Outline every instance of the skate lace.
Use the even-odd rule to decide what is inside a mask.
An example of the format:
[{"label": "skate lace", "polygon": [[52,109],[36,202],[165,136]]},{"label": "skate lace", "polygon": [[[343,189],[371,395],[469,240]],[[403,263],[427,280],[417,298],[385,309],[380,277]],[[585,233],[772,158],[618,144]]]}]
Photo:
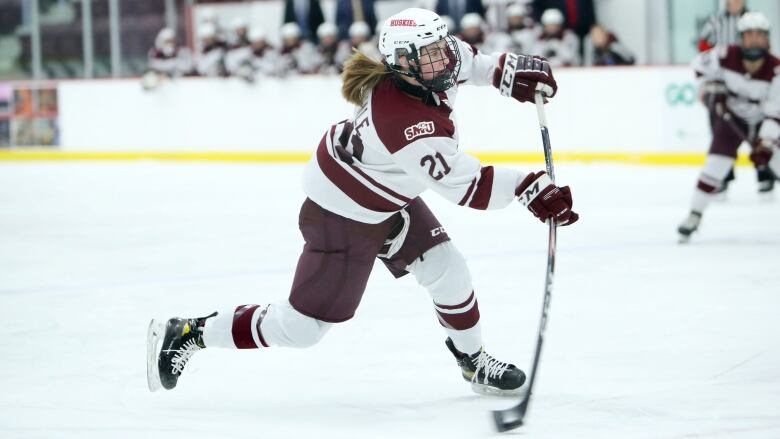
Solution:
[{"label": "skate lace", "polygon": [[475,362],[476,369],[471,381],[478,382],[480,369],[484,370],[484,375],[483,382],[487,383],[488,379],[494,377],[499,379],[502,377],[503,373],[507,371],[510,365],[507,363],[498,361],[484,351],[481,351]]},{"label": "skate lace", "polygon": [[187,363],[195,352],[201,350],[201,347],[197,345],[195,339],[190,339],[184,343],[180,349],[176,350],[174,356],[171,360],[171,369],[173,374],[181,374],[183,371]]}]

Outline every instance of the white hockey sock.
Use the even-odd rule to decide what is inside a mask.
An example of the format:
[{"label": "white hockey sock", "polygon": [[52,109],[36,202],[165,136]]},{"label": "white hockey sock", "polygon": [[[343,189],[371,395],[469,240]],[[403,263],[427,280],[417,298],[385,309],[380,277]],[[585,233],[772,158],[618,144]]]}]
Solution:
[{"label": "white hockey sock", "polygon": [[715,199],[716,195],[715,193],[709,193],[702,190],[698,188],[696,188],[693,195],[691,203],[691,210],[701,213],[705,210],[710,203]]},{"label": "white hockey sock", "polygon": [[705,161],[705,164],[701,172],[691,203],[691,210],[702,213],[712,201],[715,197],[715,192],[721,187],[734,164],[734,158],[715,154],[708,154]]},{"label": "white hockey sock", "polygon": [[260,329],[265,340],[270,346],[279,346],[301,348],[309,347],[317,343],[334,324],[321,321],[302,314],[293,308],[287,300],[271,304],[260,325]]},{"label": "white hockey sock", "polygon": [[217,316],[207,320],[203,330],[203,342],[208,347],[214,347],[248,349],[275,346],[295,347],[302,348],[314,345],[323,337],[332,324],[313,319],[298,312],[286,300],[265,306],[253,305],[244,305],[218,312]]},{"label": "white hockey sock", "polygon": [[471,355],[478,352],[482,346],[481,326],[479,322],[470,328],[463,330],[457,330],[445,327],[445,330],[447,334],[452,340],[456,348],[461,352]]},{"label": "white hockey sock", "polygon": [[236,345],[234,342],[232,332],[235,308],[231,308],[218,311],[217,316],[207,319],[203,331],[203,342],[208,347],[230,348],[235,349]]},{"label": "white hockey sock", "polygon": [[444,242],[427,251],[423,258],[418,258],[406,269],[414,274],[419,284],[427,289],[433,300],[434,307],[439,321],[459,351],[469,354],[477,353],[482,345],[481,331],[479,323],[480,316],[477,299],[472,288],[470,274],[464,258],[451,242]]}]

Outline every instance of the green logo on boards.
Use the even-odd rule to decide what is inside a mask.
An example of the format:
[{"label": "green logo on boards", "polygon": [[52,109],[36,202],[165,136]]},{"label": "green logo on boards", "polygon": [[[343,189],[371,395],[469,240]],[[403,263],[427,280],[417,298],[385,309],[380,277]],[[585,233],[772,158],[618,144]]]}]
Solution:
[{"label": "green logo on boards", "polygon": [[697,98],[697,90],[693,83],[688,83],[680,84],[672,83],[667,86],[665,92],[666,101],[671,106],[676,106],[680,105],[689,106],[693,105]]}]

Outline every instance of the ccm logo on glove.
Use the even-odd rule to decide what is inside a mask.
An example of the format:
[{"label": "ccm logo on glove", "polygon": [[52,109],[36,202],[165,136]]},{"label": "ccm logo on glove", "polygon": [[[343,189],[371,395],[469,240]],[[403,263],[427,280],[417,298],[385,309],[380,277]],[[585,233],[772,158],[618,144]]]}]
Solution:
[{"label": "ccm logo on glove", "polygon": [[569,186],[561,187],[556,187],[546,172],[540,172],[528,174],[516,189],[515,193],[521,203],[543,222],[550,218],[554,219],[557,225],[562,226],[572,224],[578,220],[579,216],[576,212],[572,211],[573,201]]}]

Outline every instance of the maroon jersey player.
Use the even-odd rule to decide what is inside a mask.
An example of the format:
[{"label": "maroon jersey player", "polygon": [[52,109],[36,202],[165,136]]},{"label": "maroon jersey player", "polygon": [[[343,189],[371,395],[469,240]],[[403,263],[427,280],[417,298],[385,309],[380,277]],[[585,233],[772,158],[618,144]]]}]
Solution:
[{"label": "maroon jersey player", "polygon": [[478,210],[504,208],[522,192],[522,201],[543,221],[551,218],[563,226],[577,221],[569,188],[555,186],[545,172],[524,173],[513,169],[485,166],[459,149],[454,105],[459,85],[498,85],[505,77],[512,96],[524,103],[532,100],[537,89],[552,98],[558,88],[547,63],[542,58],[508,55],[486,56],[451,35],[437,14],[413,7],[388,18],[378,36],[383,63],[357,52],[344,66],[342,91],[347,100],[357,105],[353,116],[328,127],[304,173],[305,200],[300,211],[299,226],[305,242],[288,299],[261,305],[237,305],[200,319],[170,319],[164,327],[153,320],[150,326],[149,388],[173,388],[191,355],[205,346],[246,349],[265,349],[273,346],[308,347],[318,342],[333,325],[352,318],[360,302],[376,257],[398,278],[410,272],[430,294],[437,317],[447,336],[445,343],[475,391],[487,393],[516,393],[525,380],[525,374],[513,365],[495,359],[483,349],[478,302],[466,262],[438,220],[418,195],[429,188],[453,203]]},{"label": "maroon jersey player", "polygon": [[697,230],[704,211],[724,183],[736,159],[739,146],[744,140],[754,145],[750,156],[755,165],[770,174],[772,184],[780,173],[780,155],[777,150],[780,137],[780,59],[768,54],[770,21],[762,14],[757,12],[748,12],[741,17],[737,25],[741,40],[740,45],[731,45],[723,52],[714,49],[699,55],[693,62],[693,67],[702,83],[703,91],[708,94],[716,117],[713,124],[713,137],[703,170],[700,175],[692,200],[690,214],[678,228],[682,243],[687,241],[692,233]]}]

